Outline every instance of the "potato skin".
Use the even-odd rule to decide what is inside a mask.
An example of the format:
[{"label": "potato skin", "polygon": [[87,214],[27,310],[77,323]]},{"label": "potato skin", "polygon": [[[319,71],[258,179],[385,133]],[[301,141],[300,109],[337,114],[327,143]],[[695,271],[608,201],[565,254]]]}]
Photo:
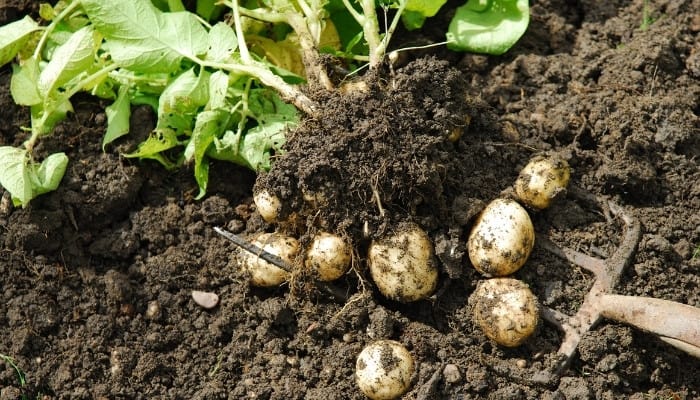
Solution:
[{"label": "potato skin", "polygon": [[[241,249],[238,258],[241,265],[250,275],[250,282],[252,286],[267,287],[278,286],[288,279],[288,272],[260,258],[256,255]],[[293,265],[295,257],[298,255],[300,246],[296,239],[279,233],[264,233],[257,236],[252,242],[252,244],[270,253],[279,257],[289,265]]]},{"label": "potato skin", "polygon": [[409,351],[400,343],[392,340],[380,340],[370,344],[364,348],[358,356],[356,363],[356,382],[363,393],[372,400],[388,400],[397,398],[408,390],[415,367],[413,358]]},{"label": "potato skin", "polygon": [[437,285],[438,273],[433,246],[426,232],[416,224],[408,223],[400,226],[396,233],[375,241],[371,244],[368,254],[368,260],[370,273],[379,290],[385,297],[402,302],[411,302],[426,298],[432,294]]},{"label": "potato skin", "polygon": [[262,190],[255,194],[253,198],[255,204],[258,212],[265,221],[269,223],[276,222],[279,218],[282,208],[282,204],[280,200],[276,195],[272,194],[266,190]]},{"label": "potato skin", "polygon": [[537,299],[526,284],[519,280],[511,278],[493,278],[480,282],[470,298],[470,303],[473,309],[474,319],[486,336],[501,345],[508,347],[514,347],[520,345],[533,334],[539,322],[539,308]]},{"label": "potato skin", "polygon": [[469,235],[467,245],[469,257],[473,266],[483,275],[487,277],[506,276],[516,272],[527,260],[534,246],[535,237],[534,228],[527,211],[514,200],[510,199],[497,199],[489,203],[476,219]]},{"label": "potato skin", "polygon": [[305,265],[320,281],[332,281],[338,279],[347,272],[350,267],[352,259],[352,250],[350,245],[338,235],[326,232],[321,232],[315,235],[306,253]]},{"label": "potato skin", "polygon": [[570,169],[568,163],[563,159],[559,157],[536,156],[522,169],[515,183],[514,188],[517,198],[524,204],[535,209],[540,210],[549,207],[552,201],[558,194],[566,189],[570,178]]}]

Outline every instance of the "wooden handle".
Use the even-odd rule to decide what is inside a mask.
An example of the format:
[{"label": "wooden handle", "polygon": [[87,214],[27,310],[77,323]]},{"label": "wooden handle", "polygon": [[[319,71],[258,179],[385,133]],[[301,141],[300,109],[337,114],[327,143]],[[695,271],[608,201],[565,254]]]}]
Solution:
[{"label": "wooden handle", "polygon": [[599,299],[600,312],[603,317],[625,323],[651,333],[658,335],[666,342],[700,359],[700,308],[676,302],[654,298],[616,295],[602,295]]}]

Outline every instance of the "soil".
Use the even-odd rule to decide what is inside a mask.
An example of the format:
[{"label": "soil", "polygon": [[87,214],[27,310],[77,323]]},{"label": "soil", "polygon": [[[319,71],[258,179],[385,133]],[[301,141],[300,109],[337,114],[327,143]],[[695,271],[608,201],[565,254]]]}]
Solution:
[{"label": "soil", "polygon": [[[560,379],[545,385],[529,379],[552,364],[563,334],[543,321],[534,336],[519,348],[503,348],[486,339],[472,320],[467,299],[480,279],[462,250],[473,217],[487,202],[509,191],[520,169],[536,154],[555,153],[566,158],[572,168],[571,185],[617,203],[644,225],[640,246],[615,293],[660,298],[700,307],[700,16],[700,1],[621,1],[605,2],[548,0],[532,4],[530,28],[520,42],[504,56],[463,55],[436,48],[411,54],[398,66],[370,79],[369,91],[345,96],[315,95],[324,109],[290,135],[288,152],[279,157],[271,173],[258,175],[232,164],[213,164],[208,195],[199,202],[191,169],[169,172],[154,163],[122,158],[154,127],[154,114],[143,106],[133,109],[131,135],[103,153],[101,146],[106,104],[88,96],[77,97],[74,114],[38,145],[38,155],[64,150],[71,160],[60,189],[35,199],[28,208],[12,208],[8,193],[3,193],[0,211],[0,349],[25,375],[22,383],[10,362],[0,362],[0,399],[140,399],[361,399],[353,378],[356,357],[363,346],[379,338],[396,339],[408,347],[418,362],[408,399],[685,399],[700,398],[700,361],[645,332],[606,320],[584,336],[573,362]],[[244,236],[261,231],[284,230],[306,241],[316,230],[335,229],[357,248],[353,270],[334,285],[346,298],[329,297],[305,277],[276,289],[252,288],[236,260],[236,248],[212,230],[217,225]],[[406,304],[386,300],[371,283],[363,255],[370,240],[392,231],[404,221],[419,223],[434,241],[441,271],[438,292],[427,300]],[[601,258],[612,254],[623,236],[622,226],[566,194],[547,211],[530,212],[537,231],[557,243]],[[529,260],[514,276],[528,283],[542,304],[568,314],[575,313],[592,283],[591,275],[536,246]],[[29,110],[15,105],[9,93],[11,67],[0,68],[0,145],[20,145],[23,139],[20,128],[29,124]],[[274,226],[262,222],[252,201],[253,191],[268,188],[285,200],[287,222]],[[37,2],[11,1],[0,5],[0,24],[37,12]],[[202,308],[190,297],[193,290],[216,292],[221,302],[213,309]],[[398,36],[419,42],[440,41],[442,33],[425,29],[417,34]],[[451,16],[453,4],[436,16],[437,25]]]}]

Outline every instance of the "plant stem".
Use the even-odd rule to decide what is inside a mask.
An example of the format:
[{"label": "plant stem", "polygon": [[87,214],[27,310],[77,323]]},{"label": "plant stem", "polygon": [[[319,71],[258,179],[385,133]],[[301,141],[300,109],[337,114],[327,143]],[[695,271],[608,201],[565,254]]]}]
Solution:
[{"label": "plant stem", "polygon": [[33,54],[33,57],[39,60],[44,46],[50,35],[56,27],[65,17],[76,9],[80,4],[79,0],[71,3],[53,19],[51,23],[45,28]]},{"label": "plant stem", "polygon": [[247,45],[246,45],[240,16],[239,5],[238,0],[234,0],[231,4],[233,14],[234,22],[234,26],[237,37],[239,51],[241,55],[242,62],[249,65],[252,61]]},{"label": "plant stem", "polygon": [[248,74],[259,79],[261,83],[274,89],[281,95],[283,99],[290,102],[307,114],[312,115],[316,114],[317,104],[295,87],[287,83],[280,77],[271,72],[265,65],[252,60],[250,64],[229,64],[203,61],[194,57],[192,60],[202,66],[214,68],[236,73]]},{"label": "plant stem", "polygon": [[[59,106],[70,99],[74,95],[85,88],[89,84],[92,82],[102,78],[119,67],[115,64],[110,64],[86,77],[74,85],[68,90],[62,93],[57,99],[53,99],[48,105],[57,105]],[[38,139],[45,133],[43,130],[39,130],[38,127],[43,127],[49,117],[51,117],[57,106],[47,107],[45,102],[43,113],[41,117],[36,124],[32,122],[31,136],[24,144],[27,151],[31,153]]]}]

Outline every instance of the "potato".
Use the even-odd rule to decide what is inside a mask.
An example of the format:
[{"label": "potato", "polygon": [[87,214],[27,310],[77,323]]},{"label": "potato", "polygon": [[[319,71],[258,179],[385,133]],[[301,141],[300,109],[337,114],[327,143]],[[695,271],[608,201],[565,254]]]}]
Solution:
[{"label": "potato", "polygon": [[553,199],[561,192],[566,189],[570,178],[570,169],[568,164],[564,159],[557,157],[536,156],[522,169],[515,183],[514,188],[516,196],[523,204],[536,209],[543,209],[549,207]]},{"label": "potato", "polygon": [[282,204],[279,198],[275,195],[266,190],[263,190],[253,195],[253,200],[259,213],[264,220],[269,223],[276,222],[280,215]]},{"label": "potato", "polygon": [[370,273],[380,292],[388,298],[404,302],[418,301],[427,297],[436,289],[438,274],[433,246],[427,234],[416,224],[408,223],[402,225],[394,234],[373,242],[370,246],[368,254],[368,260]]},{"label": "potato", "polygon": [[356,381],[361,391],[369,398],[375,400],[388,400],[397,398],[408,390],[415,367],[413,358],[409,351],[400,343],[392,340],[379,340],[365,347],[358,356],[356,363]]},{"label": "potato", "polygon": [[529,288],[527,284],[519,280],[511,278],[493,278],[480,282],[470,298],[470,303],[473,307],[474,320],[487,337],[499,344],[508,347],[514,347],[521,344],[534,333],[539,321],[539,306],[536,298]]},{"label": "potato", "polygon": [[[242,249],[239,254],[239,261],[244,270],[248,272],[250,276],[250,283],[254,286],[267,287],[278,286],[288,279],[288,272],[264,260],[256,255]],[[279,233],[264,233],[257,236],[252,242],[252,244],[270,253],[279,257],[289,265],[293,265],[295,257],[298,255],[300,246],[296,239]]]},{"label": "potato", "polygon": [[338,279],[347,272],[350,267],[352,258],[352,250],[350,245],[344,240],[340,236],[326,232],[319,232],[313,239],[306,253],[305,265],[320,281],[330,281]]},{"label": "potato", "polygon": [[467,246],[469,257],[473,265],[482,275],[489,277],[510,275],[518,270],[527,260],[534,246],[535,236],[534,228],[526,210],[515,201],[511,199],[497,199],[489,203],[479,215],[469,234]]}]

